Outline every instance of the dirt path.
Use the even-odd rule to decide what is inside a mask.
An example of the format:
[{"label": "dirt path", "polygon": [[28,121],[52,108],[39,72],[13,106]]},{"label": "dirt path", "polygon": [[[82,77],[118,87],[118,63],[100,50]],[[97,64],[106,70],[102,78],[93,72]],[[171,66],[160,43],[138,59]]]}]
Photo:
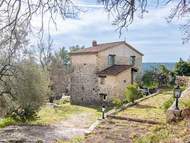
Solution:
[{"label": "dirt path", "polygon": [[86,141],[85,139],[85,143],[133,143],[133,138],[135,137],[139,137],[149,131],[150,126],[152,126],[153,125],[146,124],[142,124],[137,122],[133,122],[121,120],[110,119],[106,119],[99,127],[95,129],[95,130],[92,134],[88,135]]},{"label": "dirt path", "polygon": [[74,115],[68,118],[68,119],[52,125],[46,126],[28,126],[30,125],[24,126],[10,126],[0,130],[0,143],[6,142],[14,142],[18,141],[23,142],[32,142],[42,141],[46,143],[52,143],[56,141],[54,140],[68,140],[76,136],[80,136],[84,135],[87,130],[92,123],[88,120],[89,116],[88,113],[81,113],[76,115]]}]

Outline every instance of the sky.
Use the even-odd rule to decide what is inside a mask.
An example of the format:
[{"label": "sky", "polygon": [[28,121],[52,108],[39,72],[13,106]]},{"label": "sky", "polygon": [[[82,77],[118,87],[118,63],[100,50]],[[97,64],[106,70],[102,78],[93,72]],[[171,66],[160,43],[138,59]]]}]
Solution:
[{"label": "sky", "polygon": [[119,41],[125,41],[131,45],[144,54],[143,62],[175,62],[181,58],[185,60],[189,58],[190,54],[190,43],[182,44],[183,35],[179,25],[183,24],[181,19],[175,19],[172,23],[168,23],[166,20],[170,13],[170,8],[163,6],[158,7],[154,6],[149,9],[148,13],[145,14],[143,18],[136,16],[134,21],[128,28],[128,30],[123,31],[122,35],[120,36],[116,26],[112,25],[113,18],[106,12],[102,5],[96,3],[96,0],[76,0],[76,4],[85,10],[79,14],[78,18],[74,19],[69,19],[61,20],[59,17],[57,20],[57,29],[53,28],[51,32],[54,41],[54,45],[56,48],[65,47],[69,47],[75,45],[79,45],[87,47],[90,47],[93,40],[97,40],[97,43],[101,43]]}]

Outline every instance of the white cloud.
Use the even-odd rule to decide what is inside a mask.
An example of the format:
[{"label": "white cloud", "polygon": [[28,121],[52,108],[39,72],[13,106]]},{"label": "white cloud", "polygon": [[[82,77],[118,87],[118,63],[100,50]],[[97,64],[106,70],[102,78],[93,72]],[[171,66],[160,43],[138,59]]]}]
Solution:
[{"label": "white cloud", "polygon": [[[181,50],[176,50],[180,47],[181,41],[181,36],[179,30],[177,30],[179,24],[183,23],[184,21],[176,19],[171,23],[167,23],[166,18],[170,15],[170,11],[172,7],[172,5],[155,8],[150,9],[148,13],[145,14],[143,18],[136,17],[133,24],[129,26],[129,30],[126,32],[124,32],[121,39],[119,39],[119,33],[114,31],[116,28],[112,24],[113,17],[108,18],[108,13],[103,9],[101,5],[97,5],[93,3],[85,3],[78,0],[77,5],[84,8],[88,9],[88,11],[80,14],[78,19],[69,19],[63,20],[59,17],[56,18],[57,27],[57,31],[52,24],[50,28],[52,33],[55,38],[55,42],[59,47],[64,45],[68,46],[77,45],[75,44],[85,45],[87,48],[91,42],[91,40],[95,40],[103,42],[121,40],[126,36],[128,42],[137,47],[138,50],[142,51],[145,55],[145,61],[150,61],[151,58],[153,62],[154,61],[162,61],[167,60],[167,57],[163,58],[162,56],[168,54],[170,50],[173,54],[168,55],[168,61],[175,61],[179,56],[181,57],[189,55],[190,53],[184,51],[188,49],[185,45]],[[33,21],[34,25],[39,26],[40,21]],[[47,30],[47,23],[46,28]]]},{"label": "white cloud", "polygon": [[[57,29],[53,23],[52,22],[49,29],[53,35],[57,35],[71,33],[75,32],[78,33],[82,31],[80,30],[84,30],[88,27],[92,27],[95,28],[95,27],[101,31],[102,30],[111,30],[116,29],[116,27],[112,25],[113,18],[112,16],[108,17],[108,14],[104,9],[102,5],[92,4],[87,3],[83,2],[80,0],[75,0],[75,4],[83,8],[81,9],[86,11],[80,13],[78,18],[76,19],[67,19],[63,20],[60,16],[57,16],[55,20],[56,21]],[[154,25],[154,26],[158,25],[165,26],[168,24],[166,20],[166,19],[170,14],[170,9],[173,7],[170,5],[166,6],[165,6],[158,8],[154,8],[150,9],[148,13],[145,14],[143,18],[139,18],[138,15],[136,15],[133,23],[129,27],[130,30],[136,29],[140,29],[143,27],[148,27]],[[40,19],[42,18],[38,17],[33,20],[33,25],[36,27],[40,27],[41,20]],[[48,29],[48,24],[49,15],[46,15],[44,28],[47,32]],[[181,24],[183,20],[179,20],[175,19],[172,24]]]},{"label": "white cloud", "polygon": [[[79,18],[75,19],[67,19],[63,20],[60,16],[57,16],[55,20],[56,22],[56,27],[55,26],[53,23],[51,23],[50,28],[50,30],[53,35],[60,34],[66,34],[72,32],[79,32],[86,27],[95,26],[107,30],[114,27],[111,26],[111,19],[110,21],[108,15],[103,8],[99,8],[94,10],[91,9],[87,11],[83,12],[80,13]],[[41,24],[40,17],[38,17],[34,19],[36,20],[32,22],[35,27],[40,27],[40,22]],[[47,25],[44,25],[45,30],[48,30],[48,24],[47,26],[49,16],[46,15],[47,19],[43,22]],[[57,30],[56,28],[57,27]]]}]

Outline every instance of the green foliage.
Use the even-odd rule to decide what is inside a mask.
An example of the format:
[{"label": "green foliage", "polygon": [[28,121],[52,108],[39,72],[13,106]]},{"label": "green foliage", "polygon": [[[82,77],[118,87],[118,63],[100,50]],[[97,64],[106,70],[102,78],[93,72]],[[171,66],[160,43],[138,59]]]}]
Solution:
[{"label": "green foliage", "polygon": [[31,60],[26,60],[19,64],[17,67],[19,69],[15,78],[10,81],[10,84],[12,88],[12,92],[14,97],[13,105],[8,114],[10,116],[16,119],[17,120],[25,121],[34,119],[36,117],[36,113],[43,104],[44,104],[48,97],[49,91],[48,84],[49,86],[49,81],[46,73],[36,64]]},{"label": "green foliage", "polygon": [[165,65],[160,65],[159,68],[160,73],[165,74],[163,75],[168,75],[170,72],[166,67]]},{"label": "green foliage", "polygon": [[133,102],[137,99],[140,98],[139,95],[137,88],[138,88],[137,84],[131,84],[130,86],[129,84],[125,90],[125,96],[127,101],[129,102]]},{"label": "green foliage", "polygon": [[118,98],[114,98],[112,102],[113,104],[116,108],[120,108],[123,104],[123,101],[122,100]]},{"label": "green foliage", "polygon": [[182,60],[181,58],[179,61],[179,62],[176,63],[175,69],[175,73],[180,76],[190,76],[190,63]]},{"label": "green foliage", "polygon": [[159,68],[155,68],[151,70],[145,72],[143,76],[142,75],[142,79],[143,85],[149,88],[155,88],[159,86],[160,87],[172,85],[174,85],[176,77],[175,79],[175,77],[174,73],[168,70],[164,65],[160,65],[160,67]]},{"label": "green foliage", "polygon": [[157,73],[153,70],[149,70],[151,71],[146,71],[143,75],[142,77],[143,85],[147,87],[154,87],[158,85],[159,83],[158,82]]},{"label": "green foliage", "polygon": [[29,106],[25,106],[18,108],[20,109],[11,110],[11,111],[8,116],[12,117],[14,120],[23,122],[30,121],[37,119],[37,110],[36,108],[31,106],[32,105],[27,105]]},{"label": "green foliage", "polygon": [[139,86],[143,86],[142,75],[143,74],[137,73],[136,78],[135,76],[135,81]]},{"label": "green foliage", "polygon": [[76,51],[82,49],[86,48],[84,46],[74,45],[76,46],[72,46],[68,49],[70,49],[70,52]]},{"label": "green foliage", "polygon": [[78,136],[73,138],[69,141],[61,140],[57,140],[56,143],[80,143],[84,142],[85,138],[82,136]]},{"label": "green foliage", "polygon": [[162,106],[165,112],[169,107],[170,109],[170,107],[173,103],[175,99],[172,97],[170,98],[166,101],[164,102]]},{"label": "green foliage", "polygon": [[168,77],[169,81],[169,85],[172,86],[174,86],[176,81],[176,76],[174,72],[170,72]]},{"label": "green foliage", "polygon": [[53,64],[58,63],[56,64],[61,64],[66,65],[70,64],[70,58],[68,50],[65,49],[65,47],[62,47],[58,52],[57,51],[53,57],[52,55]]},{"label": "green foliage", "polygon": [[13,118],[9,117],[2,119],[0,119],[0,128],[3,128],[7,126],[16,124],[16,122]]}]

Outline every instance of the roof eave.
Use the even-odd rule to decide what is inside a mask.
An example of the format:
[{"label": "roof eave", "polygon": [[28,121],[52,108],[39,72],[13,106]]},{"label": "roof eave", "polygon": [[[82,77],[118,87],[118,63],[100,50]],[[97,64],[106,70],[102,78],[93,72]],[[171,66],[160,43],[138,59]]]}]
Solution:
[{"label": "roof eave", "polygon": [[125,42],[125,46],[126,45],[133,50],[138,53],[142,56],[144,56],[144,54],[139,51],[129,44]]},{"label": "roof eave", "polygon": [[68,54],[72,56],[73,55],[79,55],[92,54],[97,54],[99,52],[80,52],[72,53],[72,52]]}]

